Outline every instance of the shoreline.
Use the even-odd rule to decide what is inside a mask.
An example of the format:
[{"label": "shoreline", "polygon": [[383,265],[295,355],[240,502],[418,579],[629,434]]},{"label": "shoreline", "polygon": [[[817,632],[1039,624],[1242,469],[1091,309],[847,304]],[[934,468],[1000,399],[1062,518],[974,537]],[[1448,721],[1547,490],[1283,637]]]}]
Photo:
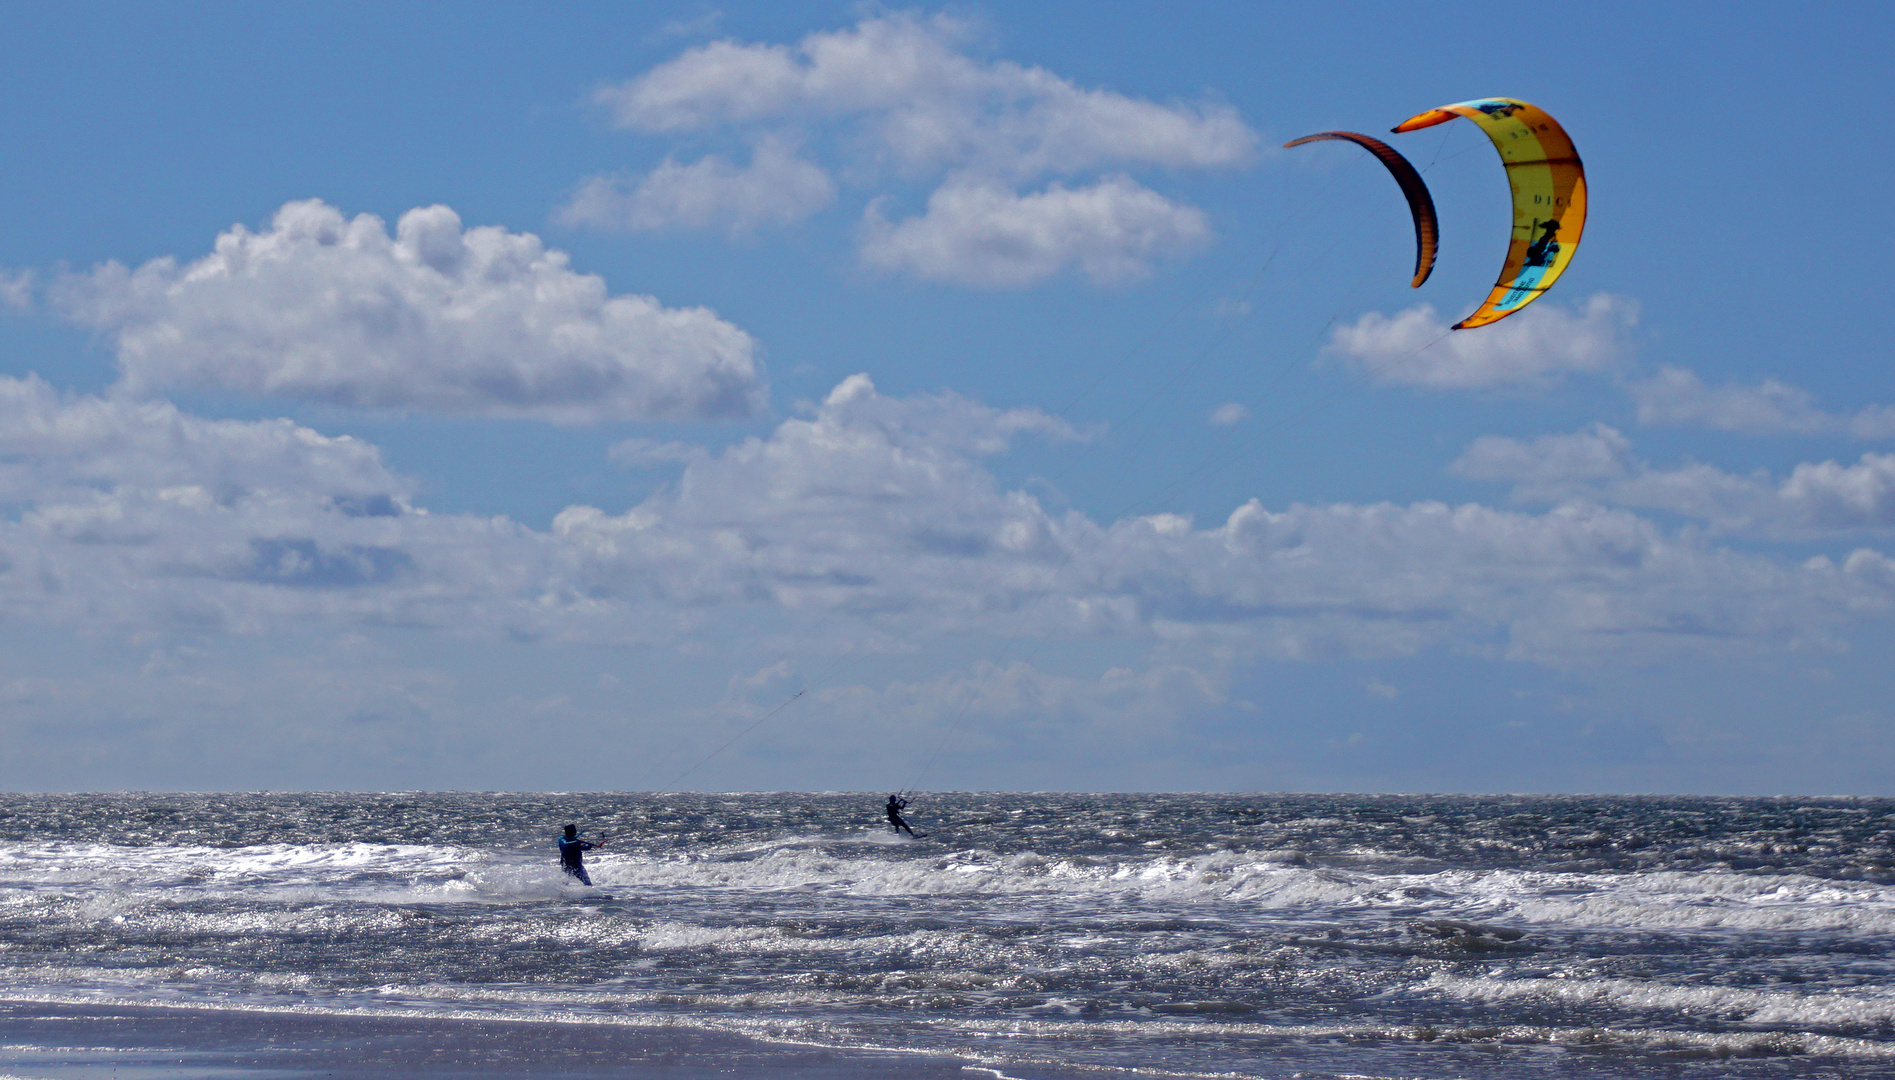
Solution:
[{"label": "shoreline", "polygon": [[998,1071],[943,1054],[814,1046],[678,1025],[280,1010],[174,1005],[130,1005],[0,1000],[0,1076],[55,1080],[181,1080],[215,1076],[241,1080],[292,1080],[360,1076],[533,1078],[544,1080],[643,1077],[664,1080],[783,1077],[792,1080],[868,1080],[896,1074],[915,1080],[993,1080]]}]

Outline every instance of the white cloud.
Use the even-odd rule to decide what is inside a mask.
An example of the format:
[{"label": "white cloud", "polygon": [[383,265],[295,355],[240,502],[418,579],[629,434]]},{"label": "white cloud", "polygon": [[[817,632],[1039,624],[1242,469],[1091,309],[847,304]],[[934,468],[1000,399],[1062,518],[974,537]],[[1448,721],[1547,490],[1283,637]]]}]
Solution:
[{"label": "white cloud", "polygon": [[762,596],[793,610],[834,604],[865,611],[911,612],[951,624],[990,601],[967,587],[992,573],[1006,579],[1022,571],[1011,554],[1047,546],[1049,525],[1030,496],[1000,491],[977,457],[1000,452],[1022,431],[1071,438],[1068,426],[1033,410],[996,411],[951,395],[904,400],[881,397],[866,376],[856,375],[837,385],[812,418],[785,421],[769,439],[751,439],[687,467],[674,488],[617,517],[583,505],[565,510],[554,520],[553,534],[580,557],[580,588],[594,596],[667,594],[673,601],[696,605]]},{"label": "white cloud", "polygon": [[721,9],[711,8],[692,18],[676,18],[668,20],[647,36],[647,42],[653,42],[667,38],[684,37],[700,37],[714,32],[725,16]]},{"label": "white cloud", "polygon": [[1480,436],[1450,467],[1450,471],[1470,479],[1513,482],[1520,495],[1551,500],[1577,483],[1588,484],[1625,477],[1632,472],[1631,444],[1619,431],[1597,421],[1573,435],[1542,436],[1528,442],[1497,436]]},{"label": "white cloud", "polygon": [[[1760,640],[1785,644],[1823,639],[1832,617],[1815,614],[1835,604],[1848,587],[1827,574],[1808,576],[1674,534],[1623,511],[1566,505],[1541,515],[1518,514],[1475,505],[1293,507],[1275,514],[1252,502],[1213,533],[1226,558],[1208,544],[1179,544],[1177,563],[1193,567],[1189,593],[1174,584],[1162,603],[1174,607],[1181,623],[1204,631],[1218,611],[1249,628],[1282,655],[1306,658],[1403,654],[1434,644],[1478,650],[1485,639],[1506,656],[1563,665],[1598,653],[1630,658],[1643,651]],[[1181,573],[1172,565],[1158,580]]]},{"label": "white cloud", "polygon": [[604,419],[693,419],[752,415],[763,408],[763,389],[750,336],[703,308],[665,308],[652,297],[608,294],[602,278],[573,272],[564,253],[546,249],[537,237],[488,226],[467,229],[446,206],[423,207],[402,215],[394,238],[372,214],[349,219],[318,200],[287,203],[262,233],[237,226],[218,237],[213,253],[184,266],[166,257],[131,271],[114,262],[55,283],[56,302],[69,317],[113,335],[125,388],[135,393],[185,387],[366,407],[582,422]]},{"label": "white cloud", "polygon": [[766,596],[778,609],[852,611],[895,641],[956,632],[1136,640],[1296,658],[1404,654],[1438,643],[1563,664],[1594,653],[1765,640],[1780,643],[1822,640],[1843,616],[1838,598],[1855,587],[1838,570],[1786,567],[1674,534],[1622,510],[1565,505],[1543,515],[1443,504],[1301,507],[1271,513],[1253,501],[1210,529],[1168,514],[1097,525],[1079,516],[1051,517],[1027,494],[1000,490],[967,454],[975,445],[996,450],[1014,430],[1046,428],[1038,414],[997,413],[958,399],[885,399],[859,376],[842,384],[812,419],[788,421],[774,434],[689,465],[675,489],[618,516],[579,506],[559,515],[554,534],[584,556],[580,592],[600,599],[670,590],[674,602],[713,604]]},{"label": "white cloud", "polygon": [[38,379],[0,379],[0,502],[20,509],[16,518],[0,520],[0,611],[98,630],[115,625],[137,632],[280,629],[284,618],[326,617],[370,621],[409,621],[438,604],[459,614],[509,577],[517,584],[533,562],[519,546],[532,541],[508,523],[432,516],[413,508],[410,485],[384,468],[374,447],[348,437],[331,438],[287,421],[211,421],[184,414],[168,403],[119,398],[63,397]]},{"label": "white cloud", "polygon": [[556,217],[566,225],[655,230],[670,228],[722,228],[734,235],[748,234],[763,226],[796,224],[834,202],[836,185],[820,167],[800,159],[778,140],[765,138],[753,148],[751,164],[740,168],[713,154],[686,166],[670,158],[636,183],[622,177],[595,177],[586,181]]},{"label": "white cloud", "polygon": [[0,270],[0,306],[15,311],[26,311],[33,307],[37,276],[33,270],[25,270],[12,272]]},{"label": "white cloud", "polygon": [[1822,411],[1808,392],[1769,378],[1754,386],[1730,385],[1707,387],[1695,372],[1667,365],[1653,378],[1631,384],[1629,388],[1637,405],[1641,424],[1695,425],[1748,434],[1848,435],[1866,439],[1895,438],[1895,407],[1874,405],[1866,407],[1851,416]]},{"label": "white cloud", "polygon": [[1229,426],[1240,422],[1249,416],[1249,409],[1241,403],[1233,402],[1228,402],[1218,406],[1210,413],[1209,420],[1213,425],[1222,426]]},{"label": "white cloud", "polygon": [[1624,352],[1623,335],[1637,320],[1637,304],[1620,297],[1596,293],[1575,312],[1544,300],[1498,323],[1463,331],[1450,331],[1431,305],[1420,305],[1390,317],[1374,312],[1333,332],[1327,349],[1376,381],[1441,389],[1537,388],[1552,385],[1567,373],[1597,373],[1613,369]]},{"label": "white cloud", "polygon": [[382,466],[376,448],[348,436],[329,438],[284,420],[248,422],[208,420],[184,414],[168,402],[62,395],[37,377],[0,379],[0,500],[41,506],[113,490],[140,489],[159,492],[198,488],[214,502],[227,505],[261,491],[293,493],[322,505],[371,516],[395,514],[408,503],[407,486]]},{"label": "white cloud", "polygon": [[1832,461],[1798,464],[1778,490],[1779,497],[1809,523],[1824,528],[1886,530],[1895,527],[1895,454],[1864,454],[1856,464],[1846,466]]},{"label": "white cloud", "polygon": [[1180,256],[1204,245],[1211,232],[1203,212],[1179,205],[1120,175],[1086,188],[1068,189],[1056,183],[1044,191],[1023,196],[998,185],[964,182],[945,186],[932,193],[925,215],[890,224],[871,207],[862,244],[863,261],[884,270],[909,272],[920,278],[986,287],[1015,287],[1035,283],[1072,266],[1095,283],[1113,282],[1145,274],[1154,259]]},{"label": "white cloud", "polygon": [[792,109],[805,90],[796,59],[788,47],[768,45],[744,45],[726,40],[699,46],[629,82],[601,87],[594,94],[594,102],[610,110],[618,126],[648,132],[681,132],[774,117]]},{"label": "white cloud", "polygon": [[783,120],[860,117],[878,148],[907,170],[977,168],[1017,178],[1131,162],[1177,167],[1206,167],[1241,163],[1255,151],[1256,137],[1227,105],[1161,106],[1101,90],[1085,90],[1040,68],[974,59],[960,51],[972,36],[972,26],[952,17],[893,14],[865,19],[850,29],[808,35],[794,47],[724,41],[694,48],[628,82],[600,89],[595,96],[622,127],[649,132],[682,132]]},{"label": "white cloud", "polygon": [[1633,456],[1629,442],[1619,431],[1598,423],[1571,435],[1544,436],[1528,442],[1495,436],[1478,438],[1450,469],[1471,479],[1511,482],[1515,500],[1531,502],[1591,501],[1673,513],[1701,520],[1722,533],[1746,533],[1765,538],[1809,539],[1837,534],[1895,531],[1895,455],[1868,453],[1849,466],[1832,461],[1799,464],[1780,482],[1762,471],[1740,476],[1699,462],[1668,469],[1653,467]]},{"label": "white cloud", "polygon": [[[37,380],[0,380],[0,501],[18,512],[0,520],[0,625],[46,624],[178,641],[225,633],[310,633],[397,626],[491,639],[545,639],[640,645],[658,656],[721,655],[749,670],[847,653],[912,652],[920,641],[1022,637],[1129,653],[1128,671],[1174,671],[1147,702],[1213,700],[1224,674],[1259,657],[1401,656],[1436,646],[1563,665],[1589,658],[1816,644],[1890,607],[1892,585],[1874,554],[1794,565],[1717,546],[1696,530],[1672,531],[1626,510],[1571,501],[1544,513],[1434,503],[1266,507],[1250,501],[1213,526],[1168,513],[1098,524],[1075,512],[1052,515],[1026,492],[1004,488],[981,462],[1024,434],[1071,438],[1068,426],[1035,410],[997,410],[951,395],[885,398],[865,376],[851,376],[807,416],[713,454],[648,442],[621,451],[628,460],[683,460],[678,480],[623,514],[571,506],[544,532],[501,519],[426,512],[370,446],[282,421],[208,421],[132,397],[63,397]],[[1809,468],[1778,493],[1813,521],[1827,514],[1888,521],[1895,459],[1872,458],[1857,467]],[[1073,701],[1102,701],[1099,691],[1070,689]]]},{"label": "white cloud", "polygon": [[[570,224],[721,228],[731,232],[803,219],[835,197],[830,175],[867,194],[861,254],[868,265],[903,269],[931,279],[988,287],[1028,285],[1072,264],[1100,283],[1143,272],[1152,259],[1195,251],[1210,237],[1205,217],[1122,176],[1130,168],[1199,169],[1240,165],[1254,154],[1258,139],[1228,105],[1162,105],[1076,84],[1038,68],[969,56],[973,27],[953,17],[892,14],[867,18],[847,29],[809,35],[793,46],[721,41],[694,48],[628,82],[602,88],[594,96],[621,127],[650,134],[704,133],[758,144],[756,163],[741,171],[715,155],[684,166],[669,158],[644,178],[593,179],[563,213]],[[939,183],[925,216],[890,225],[876,211],[896,183]],[[764,146],[803,145],[805,159],[765,162]],[[1020,189],[1047,176],[1084,176],[1073,188],[1058,183],[1033,194]]]}]

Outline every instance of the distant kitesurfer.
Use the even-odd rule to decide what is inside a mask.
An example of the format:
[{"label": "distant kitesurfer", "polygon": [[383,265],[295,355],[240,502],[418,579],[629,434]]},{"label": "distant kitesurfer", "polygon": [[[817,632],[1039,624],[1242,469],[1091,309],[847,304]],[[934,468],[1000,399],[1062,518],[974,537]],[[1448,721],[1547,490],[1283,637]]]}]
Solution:
[{"label": "distant kitesurfer", "polygon": [[892,828],[898,832],[905,831],[912,837],[916,835],[912,829],[901,816],[901,811],[908,807],[908,800],[898,795],[890,794],[885,810],[887,818]]},{"label": "distant kitesurfer", "polygon": [[584,865],[583,852],[591,850],[604,841],[596,842],[579,839],[576,824],[567,824],[564,828],[564,835],[558,842],[561,865],[563,870],[588,886],[593,885]]}]

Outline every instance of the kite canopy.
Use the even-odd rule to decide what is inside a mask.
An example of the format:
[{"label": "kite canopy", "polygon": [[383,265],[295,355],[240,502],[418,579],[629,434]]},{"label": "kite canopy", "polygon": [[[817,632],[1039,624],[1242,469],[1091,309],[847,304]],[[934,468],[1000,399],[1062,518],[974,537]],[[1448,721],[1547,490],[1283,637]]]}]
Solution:
[{"label": "kite canopy", "polygon": [[1444,106],[1413,117],[1391,130],[1404,133],[1448,122],[1459,116],[1475,121],[1490,138],[1504,161],[1513,195],[1515,218],[1507,256],[1495,287],[1476,311],[1454,326],[1456,330],[1489,324],[1522,309],[1550,288],[1571,261],[1585,224],[1586,186],[1582,164],[1566,132],[1548,113],[1526,102],[1504,98],[1487,98]]},{"label": "kite canopy", "polygon": [[1384,142],[1363,134],[1344,131],[1328,131],[1300,138],[1284,144],[1285,148],[1326,140],[1338,140],[1352,142],[1366,149],[1379,159],[1398,183],[1409,204],[1414,223],[1417,251],[1414,275],[1411,286],[1420,287],[1431,274],[1438,246],[1438,226],[1433,201],[1419,174],[1406,158]]}]

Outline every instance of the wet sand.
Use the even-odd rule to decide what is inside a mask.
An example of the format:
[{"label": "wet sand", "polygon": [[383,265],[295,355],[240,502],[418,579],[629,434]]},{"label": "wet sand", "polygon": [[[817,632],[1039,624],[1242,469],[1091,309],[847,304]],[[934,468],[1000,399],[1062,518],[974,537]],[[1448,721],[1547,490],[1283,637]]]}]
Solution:
[{"label": "wet sand", "polygon": [[996,1073],[951,1058],[879,1051],[848,1051],[769,1043],[736,1035],[679,1027],[153,1007],[0,1002],[0,1077],[45,1080],[196,1080],[304,1080],[308,1078],[534,1078],[538,1080],[768,1078],[796,1080],[867,1080],[898,1075],[907,1080],[992,1080]]}]

